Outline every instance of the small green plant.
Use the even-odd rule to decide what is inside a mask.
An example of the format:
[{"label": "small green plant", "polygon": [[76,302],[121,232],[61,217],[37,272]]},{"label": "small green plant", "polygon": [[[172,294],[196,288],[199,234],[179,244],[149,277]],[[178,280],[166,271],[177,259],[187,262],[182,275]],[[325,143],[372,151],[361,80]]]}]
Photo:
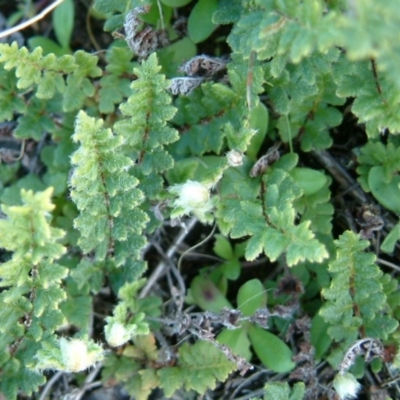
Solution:
[{"label": "small green plant", "polygon": [[[27,47],[12,43],[0,43],[0,289],[0,395],[10,400],[47,393],[59,375],[53,371],[69,373],[74,384],[80,385],[87,370],[98,365],[104,385],[122,384],[131,397],[141,400],[156,395],[189,397],[188,391],[216,398],[236,372],[250,376],[258,366],[268,376],[265,388],[239,386],[236,390],[262,390],[265,399],[305,399],[356,396],[361,389],[358,379],[371,386],[369,368],[383,381],[390,366],[398,366],[399,326],[398,254],[400,195],[399,41],[400,10],[396,1],[252,0],[95,0],[86,16],[103,19],[105,32],[87,41],[87,49],[98,40],[102,51],[96,53],[73,47],[84,30],[76,18],[83,4],[67,0],[51,16],[53,39],[39,35],[29,38]],[[380,387],[380,395],[388,397],[396,392]],[[56,393],[68,396],[70,390],[61,385]],[[329,373],[320,376],[319,361]]]}]

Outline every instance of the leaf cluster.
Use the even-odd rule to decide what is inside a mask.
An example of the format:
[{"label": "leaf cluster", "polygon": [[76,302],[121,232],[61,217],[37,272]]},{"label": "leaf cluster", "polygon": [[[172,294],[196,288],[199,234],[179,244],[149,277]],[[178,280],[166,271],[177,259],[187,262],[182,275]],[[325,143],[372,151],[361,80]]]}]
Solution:
[{"label": "leaf cluster", "polygon": [[[125,41],[116,39],[100,57],[79,50],[72,54],[70,39],[73,32],[73,1],[64,2],[69,17],[62,21],[60,8],[53,15],[55,42],[51,53],[47,38],[32,38],[29,48],[0,43],[0,121],[11,121],[9,133],[0,125],[0,158],[0,196],[4,218],[0,219],[1,277],[0,394],[16,400],[19,390],[30,396],[46,381],[40,369],[50,368],[72,372],[82,371],[97,362],[103,362],[103,380],[123,383],[131,396],[146,400],[158,387],[168,396],[187,390],[203,395],[236,369],[226,354],[239,354],[248,363],[254,354],[272,372],[304,373],[304,384],[270,383],[265,387],[265,398],[296,399],[309,396],[311,383],[306,373],[314,358],[327,359],[336,366],[344,348],[365,337],[398,343],[399,295],[397,276],[383,273],[375,263],[377,257],[367,250],[369,243],[348,230],[334,242],[341,213],[335,210],[343,196],[330,196],[339,186],[325,172],[317,170],[312,156],[354,145],[358,165],[353,169],[363,190],[387,210],[374,228],[382,230],[382,219],[394,226],[380,248],[389,254],[395,251],[400,231],[389,211],[400,214],[399,90],[400,10],[396,1],[248,0],[95,0],[91,13],[104,19],[106,31],[120,38],[126,16],[140,6],[134,29],[136,43],[144,48],[139,61]],[[215,252],[222,262],[195,275],[190,285],[183,282],[181,272],[171,265],[165,284],[159,284],[160,298],[142,297],[147,260],[154,261],[154,248],[163,256],[163,239],[169,245],[172,226],[188,215],[203,223],[214,223],[222,235],[216,236]],[[305,288],[297,313],[312,315],[311,331],[302,332],[304,340],[316,347],[316,356],[296,342],[296,368],[290,348],[265,325],[260,327],[251,319],[259,308],[268,312],[266,287],[281,288],[280,278],[246,280],[243,264],[254,268],[264,255],[258,278],[265,277],[264,267],[291,269]],[[232,307],[229,296],[236,290],[237,307],[247,320],[235,329],[223,329],[217,339],[233,352],[224,354],[215,340],[179,343],[166,350],[157,346],[155,337],[172,336],[162,325],[159,313],[182,315],[185,286],[191,288],[185,301],[212,312]],[[114,301],[100,334],[112,349],[107,354],[88,337],[92,317],[105,293]],[[74,339],[58,338],[56,332],[65,322],[79,331]],[[199,84],[181,92],[172,90],[173,81],[194,78]],[[21,157],[7,162],[5,141],[21,149]],[[75,362],[66,350],[73,346],[89,357],[85,362]],[[208,73],[210,60],[222,64],[218,74]],[[189,74],[194,59],[206,75]],[[288,304],[280,296],[268,300],[279,308]],[[285,332],[278,312],[273,321],[279,332]],[[172,276],[177,278],[182,293],[176,294]],[[179,15],[187,17],[187,25],[179,28]],[[334,170],[325,164],[335,179],[341,174]],[[212,56],[197,54],[212,48]],[[272,144],[277,156],[269,159]],[[351,124],[351,134],[340,129]],[[333,350],[332,341],[341,344]],[[291,326],[286,335],[295,334]]]}]

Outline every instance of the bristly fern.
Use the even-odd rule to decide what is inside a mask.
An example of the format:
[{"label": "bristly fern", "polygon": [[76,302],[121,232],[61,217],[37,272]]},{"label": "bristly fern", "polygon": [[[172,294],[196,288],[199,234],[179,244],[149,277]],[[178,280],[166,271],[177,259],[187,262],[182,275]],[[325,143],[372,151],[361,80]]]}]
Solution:
[{"label": "bristly fern", "polygon": [[124,138],[123,154],[127,155],[132,158],[137,159],[137,163],[132,171],[133,175],[139,180],[139,187],[143,192],[147,201],[145,207],[149,208],[151,200],[158,199],[163,190],[163,182],[162,173],[174,166],[174,160],[166,149],[166,145],[175,142],[179,137],[178,132],[166,124],[174,115],[177,109],[171,105],[171,97],[167,90],[169,84],[164,75],[159,73],[161,68],[158,63],[156,54],[152,54],[140,67],[133,69],[138,78],[131,83],[131,94],[126,102],[120,105],[120,109],[124,117],[114,125],[115,132]]},{"label": "bristly fern", "polygon": [[57,242],[64,236],[64,232],[50,226],[50,212],[55,208],[51,201],[52,188],[43,192],[21,191],[23,205],[19,206],[1,206],[7,218],[0,221],[0,247],[14,253],[10,260],[0,265],[0,285],[3,289],[0,295],[1,306],[0,311],[1,324],[0,329],[0,392],[8,399],[15,399],[20,388],[29,395],[46,381],[42,374],[35,372],[36,360],[35,355],[43,343],[50,338],[61,324],[65,323],[65,319],[58,305],[67,297],[61,285],[62,280],[67,274],[67,269],[54,262],[66,252],[66,248]]},{"label": "bristly fern", "polygon": [[335,260],[328,265],[332,280],[329,288],[324,288],[322,293],[326,301],[319,314],[329,323],[328,334],[337,342],[343,342],[346,347],[360,337],[371,337],[379,339],[386,339],[397,328],[398,323],[392,316],[392,311],[383,287],[382,272],[374,262],[377,257],[373,254],[365,251],[369,244],[366,240],[361,240],[357,234],[347,231],[336,242],[337,252]]},{"label": "bristly fern", "polygon": [[[71,196],[81,213],[75,220],[74,225],[81,232],[81,236],[78,243],[86,254],[94,250],[98,261],[105,260],[109,261],[113,260],[118,267],[130,260],[136,260],[146,240],[141,234],[148,219],[146,214],[137,206],[143,201],[143,193],[137,188],[138,180],[129,174],[129,170],[133,163],[131,159],[123,155],[122,145],[124,141],[124,137],[113,135],[112,131],[103,127],[103,121],[88,117],[82,110],[78,115],[73,140],[80,143],[80,148],[71,156],[71,162],[75,168],[70,180],[71,188]],[[135,275],[139,276],[142,271],[136,271]]]}]

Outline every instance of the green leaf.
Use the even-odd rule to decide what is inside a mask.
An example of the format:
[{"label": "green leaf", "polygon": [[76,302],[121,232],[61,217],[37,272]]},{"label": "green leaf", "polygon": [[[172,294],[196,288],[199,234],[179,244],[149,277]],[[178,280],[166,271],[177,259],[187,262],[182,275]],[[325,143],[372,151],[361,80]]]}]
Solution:
[{"label": "green leaf", "polygon": [[325,174],[319,171],[313,169],[307,168],[294,168],[290,173],[296,183],[303,191],[305,195],[311,195],[317,192],[324,187],[328,180]]},{"label": "green leaf", "polygon": [[100,100],[99,107],[99,111],[103,113],[112,113],[115,108],[115,104],[121,103],[125,95],[128,95],[129,91],[129,80],[122,79],[118,76],[110,74],[105,76],[101,78],[100,83],[101,87],[99,92]]},{"label": "green leaf", "polygon": [[90,326],[90,320],[92,309],[92,298],[89,296],[78,296],[74,297],[70,297],[59,306],[61,310],[70,324],[72,324],[80,329],[84,331],[88,331]]},{"label": "green leaf", "polygon": [[186,36],[164,48],[157,50],[157,54],[159,58],[159,61],[163,68],[163,71],[167,77],[176,77],[176,72],[183,63],[189,60],[197,55],[197,47],[190,38]]},{"label": "green leaf", "polygon": [[311,342],[314,347],[316,352],[314,357],[319,361],[329,348],[332,342],[331,338],[327,332],[328,325],[321,316],[317,314],[312,320],[311,331],[310,330],[311,336]]},{"label": "green leaf", "polygon": [[237,305],[241,312],[246,316],[250,316],[254,314],[257,309],[266,307],[267,297],[267,293],[265,288],[261,282],[257,279],[252,279],[243,284],[239,289],[237,296]]},{"label": "green leaf", "polygon": [[179,361],[177,367],[168,367],[159,369],[157,373],[160,378],[160,384],[164,389],[165,393],[169,398],[183,383],[186,390],[194,390],[203,395],[207,389],[215,389],[217,381],[224,381],[236,366],[231,362],[227,360],[225,355],[212,344],[204,341],[199,341],[192,346],[185,342],[179,349]]},{"label": "green leaf", "polygon": [[190,14],[188,21],[188,32],[189,36],[195,44],[203,41],[209,37],[216,27],[216,26],[212,21],[212,17],[213,13],[217,10],[217,0],[198,0],[197,4],[195,5]]},{"label": "green leaf", "polygon": [[233,353],[242,357],[248,361],[250,361],[252,354],[250,350],[250,342],[245,327],[235,329],[223,329],[221,333],[217,335],[217,340],[219,343],[227,345],[231,349]]},{"label": "green leaf", "polygon": [[32,50],[40,46],[43,50],[43,54],[46,55],[50,54],[54,54],[57,56],[61,56],[65,54],[65,50],[58,44],[53,40],[43,36],[33,36],[28,39],[29,48]]},{"label": "green leaf", "polygon": [[119,107],[124,117],[114,124],[114,129],[124,141],[124,153],[130,157],[134,154],[140,154],[140,158],[133,172],[140,182],[139,187],[143,192],[148,200],[154,200],[159,197],[163,190],[163,180],[160,175],[173,166],[174,160],[165,147],[178,140],[179,136],[177,130],[170,127],[167,123],[174,116],[176,109],[171,104],[171,97],[167,91],[169,84],[164,75],[160,73],[161,67],[158,63],[157,54],[153,53],[141,66],[134,69],[134,73],[139,77],[130,84],[130,95],[126,102],[122,103]]},{"label": "green leaf", "polygon": [[61,45],[63,49],[68,49],[70,42],[73,29],[74,25],[75,15],[75,9],[74,4],[72,0],[64,0],[54,11],[52,16],[53,18],[53,27],[58,41]]},{"label": "green leaf", "polygon": [[239,19],[241,14],[242,8],[241,0],[220,0],[218,3],[218,7],[217,11],[213,15],[213,22],[216,24],[229,24],[235,22]]},{"label": "green leaf", "polygon": [[232,280],[236,280],[240,276],[241,268],[241,264],[239,260],[237,259],[232,259],[232,260],[224,262],[225,263],[221,264],[219,268],[221,269],[222,273],[227,279]]},{"label": "green leaf", "polygon": [[166,5],[172,7],[181,7],[191,2],[193,0],[160,0]]},{"label": "green leaf", "polygon": [[267,132],[268,126],[269,116],[268,111],[265,105],[260,102],[257,106],[252,109],[250,113],[249,121],[251,128],[257,130],[256,134],[252,137],[251,141],[246,153],[249,158],[256,160],[258,151],[263,143]]},{"label": "green leaf", "polygon": [[384,206],[395,213],[400,214],[400,190],[399,186],[400,182],[400,175],[393,176],[390,182],[385,182],[384,176],[385,172],[383,166],[376,166],[371,168],[368,177],[368,183],[372,193],[377,200]]},{"label": "green leaf", "polygon": [[110,246],[115,247],[116,254],[114,261],[120,267],[131,259],[133,263],[145,242],[145,238],[140,235],[148,219],[147,215],[138,206],[143,200],[143,193],[135,187],[139,181],[128,173],[133,160],[122,155],[121,146],[124,140],[122,136],[114,136],[110,129],[104,128],[102,120],[96,120],[88,116],[85,112],[79,111],[77,118],[73,140],[81,146],[72,154],[71,161],[75,168],[70,180],[72,198],[81,214],[74,220],[74,226],[80,231],[81,236],[78,242],[84,252],[96,251],[97,261],[104,260]]},{"label": "green leaf", "polygon": [[211,280],[202,276],[198,276],[194,278],[191,284],[191,294],[196,304],[204,310],[215,312],[219,312],[225,307],[231,309],[233,308],[226,298],[222,294],[219,290]]},{"label": "green leaf", "polygon": [[398,240],[400,240],[400,223],[397,223],[389,233],[386,237],[381,246],[381,250],[387,253],[392,253]]},{"label": "green leaf", "polygon": [[127,0],[95,0],[93,7],[99,12],[104,14],[116,12],[124,12],[127,6]]},{"label": "green leaf", "polygon": [[22,391],[29,396],[38,391],[39,387],[46,383],[46,379],[44,375],[26,368],[13,368],[9,365],[6,364],[3,368],[2,378],[0,385],[0,393],[5,396],[6,400],[16,400],[18,392]]},{"label": "green leaf", "polygon": [[24,177],[18,180],[15,184],[8,187],[4,190],[0,198],[1,202],[8,205],[16,205],[21,203],[21,198],[20,194],[22,189],[27,189],[35,191],[41,191],[46,189],[46,187],[36,174],[29,174]]},{"label": "green leaf", "polygon": [[215,241],[213,249],[214,253],[218,255],[218,256],[227,260],[233,258],[233,251],[230,242],[223,236],[219,234],[218,234],[216,235],[215,236]]},{"label": "green leaf", "polygon": [[295,366],[295,364],[292,360],[293,353],[288,346],[279,338],[271,333],[251,324],[248,329],[248,332],[251,343],[257,355],[262,362],[264,366],[273,371],[279,373],[286,373],[292,370]]}]

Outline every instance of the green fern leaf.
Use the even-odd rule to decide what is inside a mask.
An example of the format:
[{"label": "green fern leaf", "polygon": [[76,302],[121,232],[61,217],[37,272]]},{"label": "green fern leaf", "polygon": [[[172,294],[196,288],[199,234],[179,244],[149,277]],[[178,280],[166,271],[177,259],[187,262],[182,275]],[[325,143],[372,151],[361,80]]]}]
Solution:
[{"label": "green fern leaf", "polygon": [[[71,157],[72,162],[76,167],[71,178],[71,196],[81,213],[75,220],[75,227],[80,231],[81,235],[78,243],[86,253],[95,250],[99,261],[105,259],[110,248],[122,242],[126,242],[127,246],[123,245],[122,250],[118,254],[117,265],[122,265],[131,256],[137,256],[138,251],[145,243],[145,238],[140,235],[148,219],[144,212],[136,208],[142,201],[143,195],[141,191],[135,188],[138,182],[135,178],[129,175],[128,170],[133,163],[130,159],[122,155],[121,145],[123,140],[122,136],[114,136],[109,129],[103,128],[103,121],[90,118],[82,111],[78,114],[75,132],[72,139],[76,142],[80,142],[81,146]],[[133,221],[128,217],[133,212],[135,213]],[[126,251],[131,247],[132,251]]]},{"label": "green fern leaf", "polygon": [[[328,256],[325,246],[318,241],[310,227],[310,221],[306,220],[298,225],[295,224],[296,212],[293,206],[294,201],[302,196],[302,191],[295,183],[291,175],[279,166],[291,169],[296,161],[290,156],[285,156],[262,178],[265,191],[263,202],[255,198],[248,200],[238,200],[232,199],[224,200],[225,191],[221,190],[221,198],[219,208],[222,218],[230,227],[232,238],[239,238],[245,236],[251,236],[247,243],[245,255],[246,259],[253,260],[263,251],[274,262],[281,254],[286,252],[287,262],[291,266],[305,260],[319,262]],[[234,197],[240,197],[243,190],[239,190]],[[226,193],[230,194],[230,188]]]},{"label": "green fern leaf", "polygon": [[168,367],[160,369],[157,373],[160,379],[160,384],[163,388],[167,396],[171,396],[182,383],[187,390],[194,390],[203,395],[208,388],[214,389],[216,385],[216,381],[224,381],[231,372],[235,369],[235,365],[231,362],[227,360],[225,355],[213,345],[204,341],[200,341],[192,346],[186,343],[179,348],[179,365],[176,367]]},{"label": "green fern leaf", "polygon": [[374,264],[375,256],[371,253],[363,252],[369,243],[364,240],[360,240],[358,235],[351,232],[345,232],[336,242],[337,252],[336,259],[329,264],[329,271],[332,277],[330,288],[324,288],[322,293],[327,301],[321,309],[320,314],[330,326],[328,330],[329,335],[338,342],[345,340],[346,345],[356,340],[361,329],[363,330],[365,336],[370,336],[385,339],[396,329],[398,322],[389,314],[382,314],[383,310],[388,310],[387,299],[380,281],[383,272]]},{"label": "green fern leaf", "polygon": [[384,71],[380,72],[378,76],[374,76],[373,64],[370,62],[361,62],[356,63],[348,61],[342,57],[335,67],[335,78],[337,85],[337,94],[341,97],[355,97],[352,110],[361,121],[366,123],[367,134],[372,138],[376,137],[384,129],[389,129],[392,133],[400,132],[400,119],[397,112],[398,106],[400,102],[400,96],[396,86],[394,86],[392,81]]},{"label": "green fern leaf", "polygon": [[138,156],[138,162],[133,173],[139,181],[139,187],[145,194],[147,199],[155,199],[162,190],[163,181],[159,175],[173,166],[173,159],[166,150],[165,146],[176,141],[179,133],[166,124],[174,115],[176,110],[171,104],[171,98],[167,90],[169,84],[164,75],[159,73],[161,68],[158,64],[156,54],[152,54],[141,66],[134,69],[137,79],[131,83],[131,94],[126,102],[120,105],[120,109],[125,118],[117,122],[114,127],[115,131],[124,138],[125,142],[124,150],[126,154]]},{"label": "green fern leaf", "polygon": [[64,236],[64,232],[50,225],[50,212],[55,208],[51,201],[52,187],[43,192],[21,191],[22,206],[1,206],[6,218],[0,221],[1,236],[0,246],[13,252],[12,258],[0,266],[1,286],[6,287],[0,295],[2,304],[0,315],[2,322],[0,330],[0,342],[4,343],[7,351],[1,355],[1,375],[0,392],[8,395],[10,399],[16,399],[18,390],[30,395],[45,381],[44,375],[35,372],[36,359],[39,343],[66,322],[58,306],[66,298],[65,291],[61,288],[62,280],[67,276],[67,269],[53,262],[62,256],[66,250],[58,241]]}]

